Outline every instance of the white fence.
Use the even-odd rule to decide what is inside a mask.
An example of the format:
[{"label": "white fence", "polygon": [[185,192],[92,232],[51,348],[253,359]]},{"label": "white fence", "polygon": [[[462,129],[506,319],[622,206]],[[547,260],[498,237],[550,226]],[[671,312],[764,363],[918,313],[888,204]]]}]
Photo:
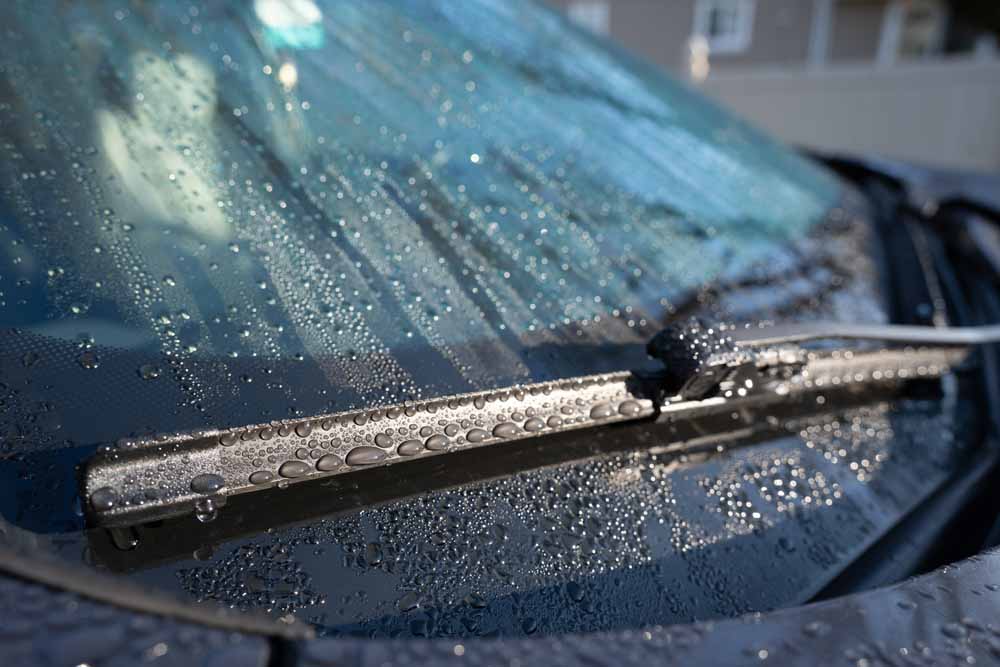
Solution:
[{"label": "white fence", "polygon": [[874,65],[834,65],[821,68],[773,69],[759,68],[716,70],[700,85],[703,90],[754,123],[787,142],[822,149],[876,154],[940,166],[993,171],[1000,169],[1000,60],[979,61],[962,59],[878,67]]}]

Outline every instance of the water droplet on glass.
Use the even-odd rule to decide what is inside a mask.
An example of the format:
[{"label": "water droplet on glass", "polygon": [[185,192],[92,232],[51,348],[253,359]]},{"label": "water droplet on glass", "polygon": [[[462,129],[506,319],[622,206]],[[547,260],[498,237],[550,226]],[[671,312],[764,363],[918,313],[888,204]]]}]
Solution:
[{"label": "water droplet on glass", "polygon": [[397,609],[402,612],[410,611],[418,607],[419,603],[419,595],[414,592],[408,592],[401,597],[397,602]]},{"label": "water droplet on glass", "polygon": [[99,359],[96,353],[90,350],[86,350],[77,357],[78,364],[84,369],[91,370],[98,368],[99,364]]}]

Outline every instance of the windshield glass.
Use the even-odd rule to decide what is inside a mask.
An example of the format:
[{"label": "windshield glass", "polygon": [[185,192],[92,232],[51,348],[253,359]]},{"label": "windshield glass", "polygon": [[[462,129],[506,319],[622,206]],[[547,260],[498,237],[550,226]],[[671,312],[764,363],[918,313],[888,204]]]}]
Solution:
[{"label": "windshield glass", "polygon": [[[0,8],[7,29],[0,50],[0,131],[7,156],[2,165],[4,323],[44,336],[142,352],[155,367],[137,373],[184,376],[185,394],[204,402],[222,380],[240,388],[225,359],[303,360],[327,390],[325,406],[333,409],[588,371],[588,361],[532,357],[531,350],[643,340],[696,289],[771,258],[823,217],[838,194],[833,180],[666,79],[624,67],[621,58],[566,27],[558,16],[527,2],[270,0],[250,2],[134,2],[18,0]],[[220,360],[206,375],[194,360]],[[81,359],[99,373],[100,353]]]},{"label": "windshield glass", "polygon": [[[883,319],[864,211],[832,175],[756,132],[687,89],[568,25],[558,14],[525,0],[7,0],[0,4],[0,143],[0,539],[42,544],[70,559],[102,565],[84,537],[77,471],[101,443],[187,429],[237,426],[611,370],[636,369],[648,363],[643,345],[666,321],[709,310],[716,319]],[[300,618],[332,633],[420,636],[507,635],[617,628],[738,613],[796,601],[943,480],[954,444],[940,437],[940,450],[916,442],[909,434],[946,430],[934,406],[885,406],[787,425],[772,445],[714,458],[598,450],[599,433],[580,431],[592,458],[508,473],[521,459],[492,468],[485,457],[473,482],[324,519],[296,515],[236,542],[203,545],[133,575],[191,598]],[[760,593],[745,603],[718,592],[728,576]],[[773,576],[743,577],[731,563],[762,573],[775,553],[791,554]],[[186,545],[181,529],[160,542]]]},{"label": "windshield glass", "polygon": [[[5,158],[0,164],[0,316],[5,386],[2,428],[17,460],[6,462],[6,514],[39,531],[78,525],[73,468],[103,442],[144,434],[252,423],[635,366],[645,361],[642,345],[671,314],[703,301],[707,289],[793,270],[804,261],[801,245],[842,195],[837,180],[678,85],[570,27],[556,14],[531,2],[501,0],[258,0],[247,2],[13,0],[0,4],[0,132]],[[60,492],[24,503],[39,481]],[[789,281],[790,293],[809,298],[815,283]],[[729,315],[762,306],[758,300],[727,305]]]}]

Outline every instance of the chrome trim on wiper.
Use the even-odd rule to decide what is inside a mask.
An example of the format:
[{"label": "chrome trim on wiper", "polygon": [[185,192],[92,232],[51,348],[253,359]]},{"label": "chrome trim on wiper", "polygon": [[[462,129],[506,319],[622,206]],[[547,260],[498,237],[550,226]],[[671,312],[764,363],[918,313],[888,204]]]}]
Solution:
[{"label": "chrome trim on wiper", "polygon": [[639,382],[631,373],[621,372],[458,395],[368,410],[359,410],[222,431],[193,432],[162,438],[123,441],[99,451],[87,464],[82,489],[91,522],[103,526],[129,525],[192,511],[210,520],[229,496],[348,473],[352,471],[584,428],[652,417],[655,413],[655,404],[638,389]]}]

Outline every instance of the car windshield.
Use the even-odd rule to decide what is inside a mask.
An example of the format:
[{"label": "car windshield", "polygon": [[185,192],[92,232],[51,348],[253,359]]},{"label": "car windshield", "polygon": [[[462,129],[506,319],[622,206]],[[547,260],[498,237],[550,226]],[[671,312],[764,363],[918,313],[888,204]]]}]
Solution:
[{"label": "car windshield", "polygon": [[[77,485],[78,469],[102,443],[189,429],[237,426],[643,366],[645,342],[667,321],[708,310],[718,319],[883,319],[863,209],[833,175],[733,118],[695,93],[527,0],[7,0],[0,4],[0,143],[0,530],[5,541],[23,537],[73,559],[91,561]],[[740,612],[796,600],[943,479],[953,443],[919,447],[912,434],[947,430],[936,405],[885,405],[789,424],[784,437],[731,458],[678,460],[655,453],[605,454],[383,506],[255,535],[136,575],[189,597],[301,618],[333,632],[462,636],[604,629]],[[732,561],[763,572],[777,553],[793,553],[799,575],[739,579],[761,593],[738,604],[709,584],[733,573]],[[428,607],[463,610],[446,622],[412,618]],[[552,590],[569,582],[567,604],[545,609]],[[801,525],[797,514],[818,506],[832,511]],[[900,499],[898,509],[852,497]]]}]

